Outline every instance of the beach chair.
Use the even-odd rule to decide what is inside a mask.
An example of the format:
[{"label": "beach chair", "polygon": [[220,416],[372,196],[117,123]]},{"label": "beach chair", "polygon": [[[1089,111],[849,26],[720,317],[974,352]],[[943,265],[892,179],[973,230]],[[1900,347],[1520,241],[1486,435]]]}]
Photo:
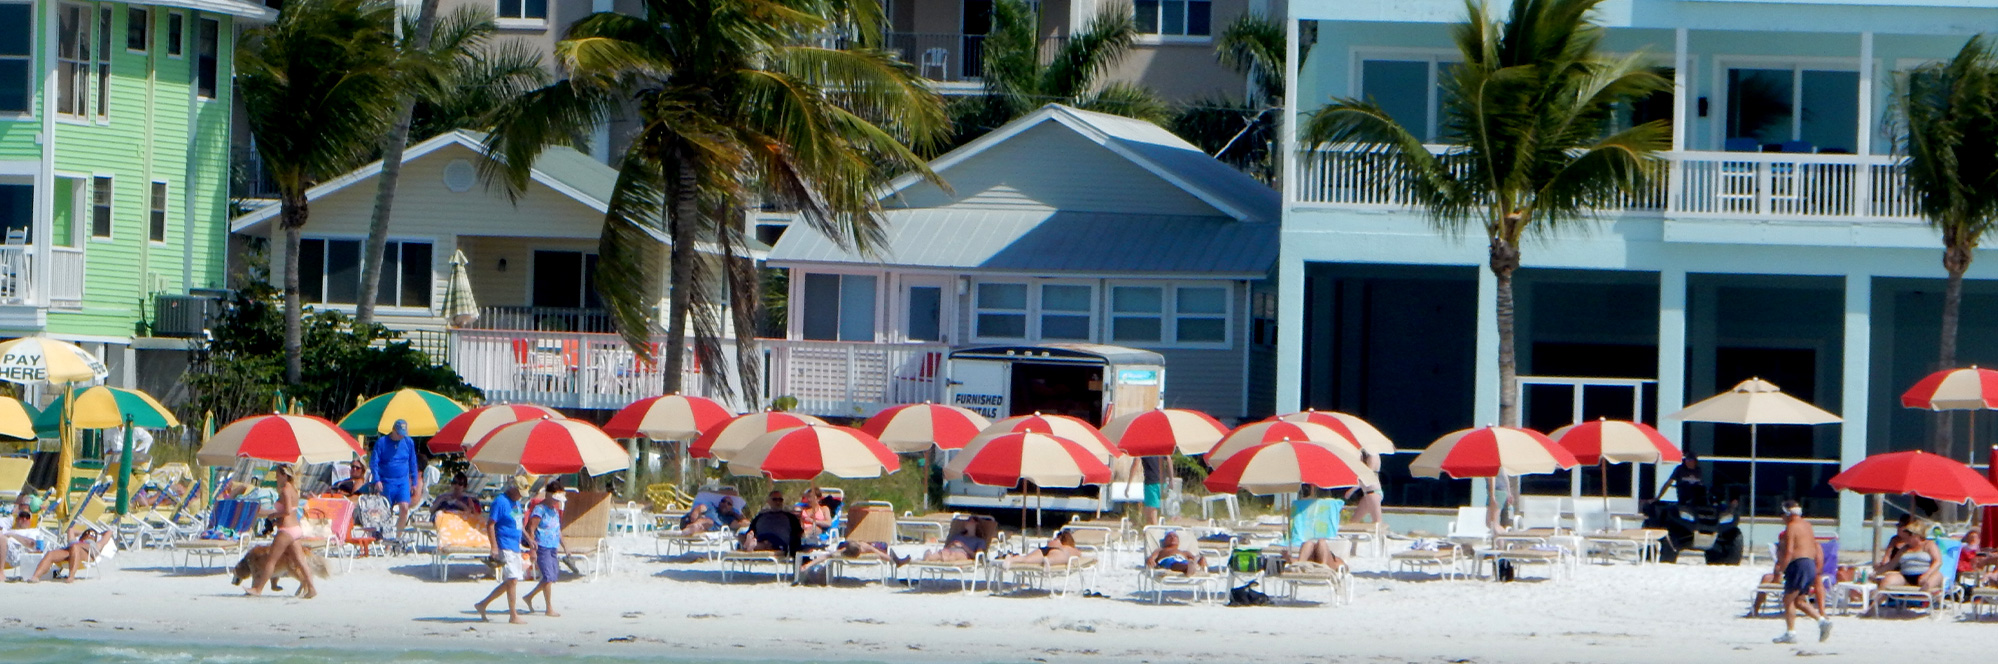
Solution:
[{"label": "beach chair", "polygon": [[[896,532],[895,515],[892,504],[881,501],[869,501],[852,509],[846,521],[845,541],[870,545],[892,545],[895,541]],[[833,576],[845,575],[853,568],[874,568],[880,572],[880,579],[885,586],[895,576],[895,562],[892,557],[870,552],[864,548],[859,555],[847,555],[843,547],[838,551],[832,552],[827,563],[826,581],[829,585]]]},{"label": "beach chair", "polygon": [[777,550],[741,550],[725,552],[722,557],[723,582],[729,582],[734,572],[748,573],[760,566],[768,565],[774,568],[774,580],[781,580],[795,573],[796,564],[795,557],[803,537],[802,525],[796,513],[786,511],[763,511],[751,519],[750,530],[759,542],[775,542]]},{"label": "beach chair", "polygon": [[[1155,604],[1161,604],[1164,595],[1170,587],[1188,588],[1196,602],[1204,602],[1226,590],[1220,587],[1223,579],[1221,566],[1227,561],[1227,551],[1218,551],[1203,545],[1212,544],[1195,536],[1195,530],[1170,526],[1149,526],[1143,529],[1144,548],[1141,560],[1139,593],[1152,592]],[[1189,549],[1208,559],[1208,566],[1189,574],[1151,566],[1149,562],[1166,534],[1178,531],[1183,549]]]},{"label": "beach chair", "polygon": [[0,500],[11,501],[16,500],[25,488],[29,476],[33,468],[33,459],[24,457],[7,457],[0,459]]},{"label": "beach chair", "polygon": [[1458,508],[1456,518],[1449,526],[1447,537],[1450,541],[1475,546],[1489,546],[1493,534],[1486,520],[1488,508],[1471,506]]},{"label": "beach chair", "polygon": [[[728,549],[733,546],[734,538],[727,524],[722,524],[719,528],[705,532],[682,534],[678,528],[660,528],[655,531],[655,554],[660,556],[699,553],[711,560],[719,560]],[[691,500],[690,512],[695,509],[711,510],[722,501],[730,501],[738,514],[747,506],[743,498],[712,491],[702,491]]]},{"label": "beach chair", "polygon": [[1016,568],[1004,566],[1004,560],[991,562],[988,567],[992,575],[988,580],[988,593],[997,595],[1012,589],[1031,588],[1046,590],[1051,598],[1060,598],[1089,584],[1100,564],[1096,557],[1085,554],[1068,560],[1059,566],[1046,566],[1024,565]]},{"label": "beach chair", "polygon": [[305,518],[300,522],[305,534],[300,543],[309,549],[319,550],[329,558],[347,558],[347,569],[351,571],[353,563],[359,552],[359,545],[353,542],[351,535],[354,527],[355,504],[342,496],[335,495],[310,498],[305,501]]},{"label": "beach chair", "polygon": [[562,538],[568,559],[589,562],[588,578],[593,581],[610,568],[615,557],[609,538],[612,513],[611,493],[599,491],[571,491],[562,511]]},{"label": "beach chair", "polygon": [[492,540],[486,532],[485,518],[480,517],[475,520],[460,514],[449,512],[440,512],[435,515],[435,523],[438,535],[438,544],[432,550],[433,565],[440,581],[449,581],[450,566],[454,560],[481,562],[492,555]]},{"label": "beach chair", "polygon": [[[1353,586],[1350,566],[1335,569],[1314,564],[1310,565],[1293,563],[1283,565],[1263,578],[1270,583],[1277,597],[1293,602],[1299,602],[1299,590],[1304,587],[1326,587],[1332,594],[1332,603],[1349,604],[1353,599]],[[1350,559],[1354,552],[1355,544],[1352,540],[1338,539],[1332,541],[1333,554],[1341,560]]]},{"label": "beach chair", "polygon": [[948,536],[950,524],[962,516],[956,513],[932,513],[927,515],[901,517],[897,521],[897,541],[921,543],[939,543]]},{"label": "beach chair", "polygon": [[[1990,586],[1977,586],[1970,588],[1965,604],[1967,619],[1982,622],[1986,612],[1998,609],[1998,587]],[[1986,568],[1980,567],[1974,573],[1981,575]]]},{"label": "beach chair", "polygon": [[1449,541],[1424,538],[1416,538],[1408,549],[1395,552],[1388,557],[1396,571],[1414,573],[1432,569],[1439,578],[1449,580],[1463,576],[1463,564],[1470,559],[1465,548],[1470,546]]},{"label": "beach chair", "polygon": [[[1520,527],[1529,530],[1559,530],[1561,525],[1562,507],[1566,498],[1558,496],[1521,496],[1518,501],[1519,507]],[[1576,513],[1579,520],[1579,505],[1578,504]]]},{"label": "beach chair", "polygon": [[[992,517],[980,515],[960,516],[958,520],[970,520],[974,522],[978,538],[985,544],[969,559],[957,561],[930,561],[914,559],[899,565],[898,569],[911,575],[908,579],[911,584],[918,585],[930,578],[945,580],[954,576],[959,580],[962,592],[972,590],[989,563],[989,547],[999,536],[998,524]],[[947,528],[946,533],[955,532],[955,520]]]},{"label": "beach chair", "polygon": [[[1817,583],[1814,587],[1821,614],[1827,610],[1833,589],[1837,584],[1837,574],[1840,544],[1836,538],[1820,538],[1818,542],[1820,547],[1819,566]],[[1780,613],[1785,584],[1778,575],[1773,581],[1758,583],[1751,599],[1748,617],[1761,615],[1764,605],[1769,605]],[[1771,544],[1767,553],[1773,562],[1779,556],[1778,544]]]},{"label": "beach chair", "polygon": [[195,558],[202,558],[202,567],[212,567],[217,558],[243,552],[245,541],[253,534],[261,504],[254,500],[232,499],[216,501],[210,512],[205,528],[193,538],[175,541],[172,546],[182,554],[180,564],[174,566],[176,573],[183,567],[189,567]]},{"label": "beach chair", "polygon": [[1922,605],[1930,618],[1939,618],[1952,610],[1950,596],[1956,584],[1957,563],[1962,546],[1962,541],[1946,540],[1935,542],[1942,556],[1933,564],[1941,566],[1940,592],[1931,593],[1918,586],[1906,585],[1889,585],[1877,591],[1873,606],[1876,616],[1880,607],[1894,599],[1905,609],[1917,604]]},{"label": "beach chair", "polygon": [[1106,565],[1114,565],[1120,530],[1115,527],[1106,525],[1087,525],[1082,522],[1072,522],[1063,528],[1070,532],[1077,548]]}]

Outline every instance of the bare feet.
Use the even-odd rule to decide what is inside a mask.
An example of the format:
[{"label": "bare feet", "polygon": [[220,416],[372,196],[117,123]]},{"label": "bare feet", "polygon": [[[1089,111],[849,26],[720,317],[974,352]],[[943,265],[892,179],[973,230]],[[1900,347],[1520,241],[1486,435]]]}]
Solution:
[{"label": "bare feet", "polygon": [[512,615],[509,621],[512,624],[526,624],[527,621],[523,620],[519,615],[515,614],[516,615]]},{"label": "bare feet", "polygon": [[314,599],[317,595],[316,588],[310,587],[305,587],[300,590],[298,596],[303,599]]},{"label": "bare feet", "polygon": [[484,622],[488,621],[487,610],[487,604],[482,602],[474,605],[474,609],[478,612],[480,620]]},{"label": "bare feet", "polygon": [[547,611],[543,614],[547,617],[560,617],[560,614],[551,609]]}]

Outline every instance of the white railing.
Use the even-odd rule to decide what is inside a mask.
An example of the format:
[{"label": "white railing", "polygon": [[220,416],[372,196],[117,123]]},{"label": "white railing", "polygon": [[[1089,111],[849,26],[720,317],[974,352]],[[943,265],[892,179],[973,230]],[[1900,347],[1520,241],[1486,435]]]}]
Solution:
[{"label": "white railing", "polygon": [[33,304],[36,299],[32,276],[32,247],[20,245],[0,246],[0,304]]},{"label": "white railing", "polygon": [[778,397],[788,396],[797,399],[799,412],[825,416],[864,417],[892,405],[930,401],[943,402],[946,383],[944,366],[949,347],[945,344],[844,342],[769,339],[761,341],[769,357],[770,395]]},{"label": "white railing", "polygon": [[[1381,152],[1327,148],[1300,155],[1297,200],[1306,203],[1327,203],[1352,206],[1404,207],[1419,204],[1395,157]],[[1663,209],[1667,201],[1667,180],[1662,169],[1657,176],[1650,179],[1644,190],[1630,195],[1621,195],[1611,208],[1629,210]],[[1465,157],[1448,153],[1449,146],[1433,145],[1427,147],[1452,169],[1460,172],[1467,161]]]},{"label": "white railing", "polygon": [[[662,394],[664,384],[658,361],[644,362],[616,334],[604,334],[460,329],[450,331],[449,350],[450,364],[468,383],[483,390],[489,403],[535,403],[557,408],[616,409],[644,397]],[[690,352],[682,381],[686,394],[703,394],[702,368]],[[724,344],[724,352],[733,357],[732,342]]]},{"label": "white railing", "polygon": [[81,306],[84,295],[85,256],[82,249],[55,247],[52,251],[52,263],[48,272],[51,290],[50,299],[55,306]]}]

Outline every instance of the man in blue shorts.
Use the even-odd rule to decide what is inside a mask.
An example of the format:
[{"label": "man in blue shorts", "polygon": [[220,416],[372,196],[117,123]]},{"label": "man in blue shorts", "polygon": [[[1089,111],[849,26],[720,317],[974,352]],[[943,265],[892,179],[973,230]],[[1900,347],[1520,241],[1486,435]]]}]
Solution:
[{"label": "man in blue shorts", "polygon": [[1818,621],[1820,642],[1828,639],[1832,624],[1813,603],[1810,596],[1817,590],[1820,565],[1817,560],[1820,550],[1811,524],[1805,519],[1800,505],[1794,501],[1785,501],[1783,505],[1785,529],[1778,546],[1779,555],[1776,568],[1783,579],[1784,590],[1782,602],[1786,631],[1773,642],[1781,644],[1797,643],[1794,625],[1796,613],[1801,611]]},{"label": "man in blue shorts", "polygon": [[520,503],[522,491],[518,481],[509,481],[503,494],[494,500],[490,509],[487,533],[492,542],[491,557],[498,564],[494,572],[501,582],[486,597],[474,606],[482,621],[486,620],[488,606],[502,594],[507,597],[509,622],[516,624],[524,624],[517,610],[517,582],[526,578],[526,564],[522,550],[522,530],[520,526]]},{"label": "man in blue shorts", "polygon": [[1165,464],[1170,463],[1167,457],[1145,457],[1140,460],[1143,473],[1143,490],[1142,517],[1144,526],[1157,525],[1160,521],[1160,514],[1163,502],[1164,487],[1167,473]]},{"label": "man in blue shorts", "polygon": [[370,458],[372,469],[382,494],[398,514],[395,532],[384,536],[388,539],[395,539],[407,526],[410,511],[416,502],[415,494],[421,470],[414,440],[409,436],[406,420],[396,420],[390,433],[375,440]]}]

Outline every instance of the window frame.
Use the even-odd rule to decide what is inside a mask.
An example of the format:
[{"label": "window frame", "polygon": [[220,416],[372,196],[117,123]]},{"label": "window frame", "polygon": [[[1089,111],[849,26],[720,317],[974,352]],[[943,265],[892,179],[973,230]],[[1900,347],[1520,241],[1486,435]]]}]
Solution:
[{"label": "window frame", "polygon": [[[552,8],[546,0],[542,0],[541,16],[529,16],[527,11],[529,3],[535,0],[493,0],[495,24],[501,29],[543,29],[547,27]],[[518,3],[518,12],[514,14],[505,13],[509,2]]]},{"label": "window frame", "polygon": [[[126,52],[134,54],[145,54],[150,52],[153,35],[153,15],[149,7],[141,5],[127,5],[126,16]],[[138,39],[139,46],[135,48],[132,43],[135,35]],[[133,34],[136,27],[137,35]]]},{"label": "window frame", "polygon": [[[1113,279],[1104,281],[1104,343],[1142,348],[1231,349],[1239,336],[1235,319],[1239,306],[1235,300],[1239,283],[1226,280]],[[1114,311],[1114,288],[1161,288],[1160,313],[1156,315],[1160,323],[1160,341],[1117,340],[1114,334],[1115,319],[1120,315]],[[1221,290],[1224,295],[1224,310],[1218,314],[1190,314],[1183,316],[1178,311],[1178,291],[1182,288],[1212,288]],[[1222,319],[1224,333],[1222,341],[1184,341],[1179,338],[1178,323],[1180,318]],[[1125,314],[1125,318],[1150,318],[1147,316]]]},{"label": "window frame", "polygon": [[[1172,346],[1188,348],[1230,348],[1236,335],[1233,322],[1236,305],[1234,301],[1234,286],[1227,282],[1197,281],[1176,281],[1171,284],[1170,312],[1167,317],[1170,323]],[[1222,291],[1222,306],[1219,313],[1188,313],[1180,311],[1181,289],[1209,289]],[[1188,341],[1181,338],[1179,326],[1182,320],[1209,320],[1220,319],[1223,333],[1220,340],[1204,340]]]},{"label": "window frame", "polygon": [[[1100,280],[1078,279],[1036,279],[1031,282],[1028,303],[1030,314],[1029,338],[1036,341],[1048,341],[1060,343],[1095,343],[1101,336],[1102,293],[1099,288]],[[1045,333],[1045,317],[1050,315],[1065,316],[1074,316],[1079,314],[1073,310],[1051,311],[1046,308],[1044,301],[1044,290],[1049,286],[1083,287],[1088,290],[1087,331],[1084,338],[1048,338]]]},{"label": "window frame", "polygon": [[[1115,344],[1154,345],[1168,345],[1169,336],[1168,323],[1171,313],[1170,282],[1132,281],[1109,281],[1105,287],[1105,343]],[[1147,315],[1143,312],[1119,312],[1116,308],[1116,293],[1117,289],[1146,289],[1158,291],[1158,310]],[[1116,333],[1116,326],[1119,319],[1137,319],[1152,320],[1158,322],[1158,337],[1154,340],[1119,339]]]},{"label": "window frame", "polygon": [[170,182],[166,180],[153,180],[150,184],[148,195],[148,240],[154,244],[166,244],[169,229],[168,220],[171,207],[171,189]]},{"label": "window frame", "polygon": [[[94,58],[89,51],[94,47],[91,34],[97,16],[93,4],[78,2],[57,2],[56,46],[55,53],[56,66],[53,74],[57,79],[54,85],[56,95],[51,106],[58,119],[69,121],[86,121],[90,115],[90,83],[94,69]],[[74,12],[79,31],[67,32],[62,29],[62,20]],[[67,39],[76,43],[70,54],[65,55],[63,43]],[[66,70],[75,72],[66,86],[61,77]],[[66,91],[73,106],[70,110],[63,110]]]},{"label": "window frame", "polygon": [[[1840,72],[1854,73],[1864,78],[1862,66],[1877,66],[1877,62],[1863,65],[1850,58],[1822,56],[1715,55],[1711,59],[1713,110],[1705,119],[1709,124],[1709,140],[1713,141],[1711,149],[1722,152],[1728,139],[1728,118],[1732,95],[1727,74],[1733,69],[1764,70],[1788,69],[1791,73],[1791,140],[1800,140],[1803,129],[1802,104],[1803,73],[1807,71]],[[1863,124],[1877,129],[1882,110],[1874,108],[1874,118],[1868,119]],[[1854,142],[1863,130],[1854,126]],[[1876,140],[1875,151],[1883,147]],[[1858,100],[1854,97],[1855,113]]]},{"label": "window frame", "polygon": [[167,25],[162,31],[161,39],[165,40],[166,44],[164,51],[166,57],[175,60],[184,59],[186,50],[187,32],[187,12],[174,10],[167,12]]},{"label": "window frame", "polygon": [[[194,54],[195,64],[192,85],[195,98],[199,101],[213,101],[219,99],[220,92],[223,88],[220,73],[220,55],[222,36],[220,20],[196,15],[193,39],[195,43]],[[204,38],[203,34],[210,26],[214,27],[215,38],[207,45],[213,48],[214,52],[204,56],[202,52]],[[212,71],[206,72],[209,79],[204,85],[204,66],[212,67]],[[209,88],[208,93],[203,95],[204,86]]]},{"label": "window frame", "polygon": [[94,94],[91,117],[100,122],[108,122],[109,110],[110,86],[113,54],[112,37],[116,24],[115,10],[110,3],[97,4],[98,33],[93,72],[95,77]]},{"label": "window frame", "polygon": [[[819,342],[860,343],[877,343],[885,341],[888,335],[886,328],[884,288],[888,278],[888,274],[879,272],[813,269],[806,271],[794,271],[792,277],[797,289],[793,301],[803,303],[803,307],[797,310],[795,339]],[[873,305],[868,319],[871,333],[867,339],[842,339],[847,313],[845,305],[846,283],[847,278],[870,278],[874,280],[871,290]],[[809,338],[806,331],[806,311],[815,309],[814,300],[807,296],[807,284],[813,276],[835,278],[834,297],[832,304],[833,318],[833,339]]]},{"label": "window frame", "polygon": [[[88,198],[90,209],[87,233],[90,242],[116,242],[116,198],[117,190],[115,175],[93,174],[91,176],[91,187]],[[105,224],[104,234],[99,235],[97,227],[97,211],[99,207],[105,208]],[[97,187],[101,181],[106,188],[106,202],[100,205],[97,196],[98,192]]]},{"label": "window frame", "polygon": [[[1035,339],[1037,328],[1035,308],[1037,294],[1036,281],[1031,279],[982,278],[973,280],[970,289],[972,311],[970,336],[976,342],[1015,342]],[[979,289],[986,284],[999,285],[1018,285],[1024,289],[1023,305],[1020,309],[986,307],[980,296]],[[1022,336],[1015,337],[983,335],[979,318],[988,312],[998,315],[1018,315],[1023,317]]]},{"label": "window frame", "polygon": [[[1191,44],[1210,43],[1214,37],[1214,2],[1210,0],[1149,0],[1155,5],[1157,13],[1153,21],[1155,32],[1145,32],[1143,26],[1137,16],[1138,2],[1131,2],[1134,23],[1137,27],[1137,43],[1144,44],[1186,43]],[[1181,2],[1181,18],[1182,32],[1176,33],[1163,32],[1165,24],[1165,4],[1172,1]],[[1208,14],[1206,34],[1196,34],[1185,31],[1190,23],[1192,6],[1197,3],[1206,5]]]},{"label": "window frame", "polygon": [[9,118],[19,118],[34,117],[38,91],[37,86],[40,73],[37,67],[41,42],[35,26],[39,25],[36,3],[12,0],[4,0],[0,4],[26,8],[29,27],[23,31],[27,41],[23,49],[24,53],[19,55],[0,55],[0,63],[18,63],[24,67],[22,98],[23,104],[20,109],[0,109],[0,117]]},{"label": "window frame", "polygon": [[[384,252],[384,264],[391,257],[395,258],[396,269],[383,269],[381,285],[377,289],[389,288],[394,296],[393,300],[377,297],[377,308],[405,314],[423,314],[437,310],[436,284],[438,280],[435,268],[438,242],[434,237],[402,237],[392,236],[387,239],[388,246]],[[361,263],[365,261],[366,237],[348,234],[315,234],[301,237],[301,251],[306,242],[321,242],[320,267],[315,276],[301,271],[301,304],[343,311],[353,311],[357,306],[357,302],[326,302],[326,293],[330,284],[327,257],[332,242],[354,242],[360,245],[357,253],[355,294],[358,301],[360,294]],[[430,246],[432,263],[425,270],[431,275],[429,288],[425,291],[432,303],[422,306],[405,305],[401,302],[403,266],[401,258],[401,247],[408,244],[420,244]],[[305,296],[304,282],[317,278],[319,285],[319,296],[316,301]]]},{"label": "window frame", "polygon": [[1365,88],[1364,74],[1366,61],[1426,62],[1428,80],[1426,88],[1426,116],[1422,140],[1429,145],[1438,144],[1441,115],[1441,67],[1446,64],[1462,63],[1461,54],[1449,48],[1378,47],[1369,46],[1351,48],[1348,97],[1362,98]]}]

